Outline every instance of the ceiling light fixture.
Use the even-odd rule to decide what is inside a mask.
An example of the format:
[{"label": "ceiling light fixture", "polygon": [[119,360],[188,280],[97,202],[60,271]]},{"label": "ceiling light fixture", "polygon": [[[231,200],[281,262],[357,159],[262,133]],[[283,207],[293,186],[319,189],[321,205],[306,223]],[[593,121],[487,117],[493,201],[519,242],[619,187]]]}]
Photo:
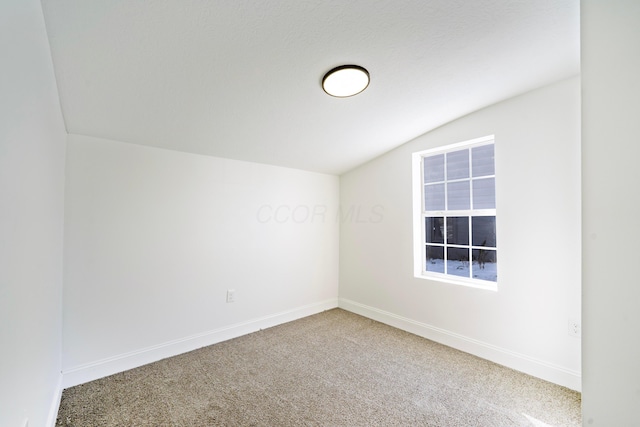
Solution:
[{"label": "ceiling light fixture", "polygon": [[322,80],[322,86],[324,91],[328,94],[335,97],[349,97],[357,94],[366,89],[369,84],[370,78],[368,71],[363,67],[355,65],[343,65],[332,69],[325,74]]}]

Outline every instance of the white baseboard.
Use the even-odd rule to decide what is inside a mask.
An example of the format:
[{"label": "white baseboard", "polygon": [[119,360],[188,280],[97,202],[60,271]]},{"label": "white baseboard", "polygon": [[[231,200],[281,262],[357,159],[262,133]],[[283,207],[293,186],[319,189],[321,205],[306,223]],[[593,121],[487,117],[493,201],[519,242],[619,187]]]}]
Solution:
[{"label": "white baseboard", "polygon": [[311,304],[274,314],[223,327],[217,329],[148,347],[67,369],[63,373],[63,388],[71,387],[131,369],[166,358],[171,357],[254,332],[288,322],[324,311],[338,307],[338,298]]},{"label": "white baseboard", "polygon": [[61,400],[63,388],[63,376],[60,372],[56,388],[54,391],[54,395],[52,399],[46,424],[47,427],[55,427],[56,422]]},{"label": "white baseboard", "polygon": [[339,307],[346,310],[431,340],[474,355],[542,379],[581,392],[581,373],[538,359],[461,335],[427,324],[346,299],[340,298]]}]

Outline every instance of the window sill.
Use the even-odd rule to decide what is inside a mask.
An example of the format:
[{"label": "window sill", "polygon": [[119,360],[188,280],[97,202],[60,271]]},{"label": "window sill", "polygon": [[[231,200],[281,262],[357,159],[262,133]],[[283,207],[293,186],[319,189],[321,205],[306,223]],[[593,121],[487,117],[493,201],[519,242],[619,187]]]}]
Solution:
[{"label": "window sill", "polygon": [[498,290],[498,286],[497,282],[493,282],[481,280],[477,280],[451,277],[450,275],[446,275],[435,273],[423,273],[421,274],[414,274],[415,278],[433,281],[450,284],[480,289],[497,292]]}]

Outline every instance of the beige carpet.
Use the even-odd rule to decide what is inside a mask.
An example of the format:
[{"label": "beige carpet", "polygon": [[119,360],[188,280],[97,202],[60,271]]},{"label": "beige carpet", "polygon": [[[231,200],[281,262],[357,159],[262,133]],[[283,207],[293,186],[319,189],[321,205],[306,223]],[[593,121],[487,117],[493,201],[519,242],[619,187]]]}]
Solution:
[{"label": "beige carpet", "polygon": [[345,311],[335,309],[68,389],[63,392],[57,426],[410,426],[472,427],[529,426],[541,427],[581,426],[580,394]]}]

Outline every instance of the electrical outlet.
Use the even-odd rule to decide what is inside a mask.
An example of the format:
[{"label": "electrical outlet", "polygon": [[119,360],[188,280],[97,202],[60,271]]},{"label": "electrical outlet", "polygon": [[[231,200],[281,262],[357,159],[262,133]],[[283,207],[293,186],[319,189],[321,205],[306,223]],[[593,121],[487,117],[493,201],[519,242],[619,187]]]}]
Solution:
[{"label": "electrical outlet", "polygon": [[568,324],[568,332],[569,336],[577,337],[581,337],[581,325],[579,321],[575,319],[569,319]]},{"label": "electrical outlet", "polygon": [[226,301],[227,303],[231,303],[235,302],[235,289],[231,289],[227,290],[227,296]]}]

